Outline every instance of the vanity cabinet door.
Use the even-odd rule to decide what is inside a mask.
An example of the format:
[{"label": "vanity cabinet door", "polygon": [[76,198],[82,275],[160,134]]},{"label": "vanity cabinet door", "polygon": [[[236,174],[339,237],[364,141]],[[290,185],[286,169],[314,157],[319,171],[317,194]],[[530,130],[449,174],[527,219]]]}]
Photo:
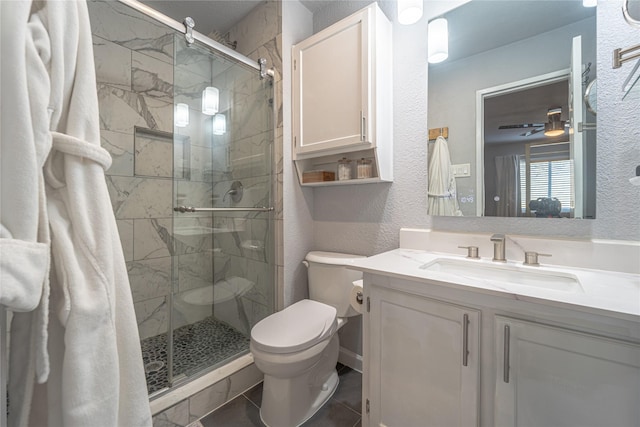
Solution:
[{"label": "vanity cabinet door", "polygon": [[555,327],[497,316],[495,329],[496,339],[496,363],[495,426],[565,426],[588,427],[611,426],[622,427],[640,426],[640,345]]},{"label": "vanity cabinet door", "polygon": [[363,396],[370,400],[368,426],[424,426],[469,427],[478,425],[479,379],[479,346],[480,313],[475,310],[414,295],[371,285],[370,290],[370,312],[365,314],[365,322],[370,322],[366,329],[369,334],[365,351],[365,369],[369,369],[369,396]]}]

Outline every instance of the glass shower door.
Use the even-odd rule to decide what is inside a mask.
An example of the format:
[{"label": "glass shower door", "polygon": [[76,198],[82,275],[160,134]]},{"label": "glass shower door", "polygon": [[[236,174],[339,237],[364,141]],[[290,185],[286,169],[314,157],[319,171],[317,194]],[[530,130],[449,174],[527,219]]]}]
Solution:
[{"label": "glass shower door", "polygon": [[170,324],[173,331],[168,350],[172,355],[169,370],[171,382],[214,368],[248,351],[251,326],[274,311],[274,251],[272,201],[273,87],[270,79],[261,79],[258,70],[222,56],[215,56],[209,49],[196,45],[187,46],[183,36],[175,36],[174,92],[174,126],[173,153],[174,163],[173,200],[175,208],[173,217],[174,251],[172,259],[172,306]]}]

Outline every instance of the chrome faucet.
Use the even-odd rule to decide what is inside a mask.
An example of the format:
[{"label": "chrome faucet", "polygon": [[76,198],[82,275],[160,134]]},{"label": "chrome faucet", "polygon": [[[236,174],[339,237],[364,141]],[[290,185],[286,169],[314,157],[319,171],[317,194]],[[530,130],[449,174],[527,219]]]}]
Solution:
[{"label": "chrome faucet", "polygon": [[505,251],[505,234],[493,234],[490,239],[494,244],[494,255],[492,260],[496,262],[506,262]]}]

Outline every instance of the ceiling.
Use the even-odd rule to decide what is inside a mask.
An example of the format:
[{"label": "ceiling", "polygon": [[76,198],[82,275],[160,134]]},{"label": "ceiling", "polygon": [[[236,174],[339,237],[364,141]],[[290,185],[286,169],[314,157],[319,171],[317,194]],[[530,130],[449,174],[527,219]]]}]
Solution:
[{"label": "ceiling", "polygon": [[[576,22],[595,16],[595,8],[584,8],[581,1],[566,0],[509,1],[501,0],[474,0],[445,14],[449,22],[449,62],[531,37]],[[536,52],[531,55],[542,54],[542,52]],[[477,36],[482,33],[482,37]]]},{"label": "ceiling", "polygon": [[546,113],[549,108],[562,107],[561,120],[568,120],[568,81],[564,80],[546,85],[489,98],[485,98],[485,122],[484,126],[485,144],[494,144],[518,142],[529,142],[565,140],[568,138],[568,132],[557,138],[544,137],[544,132],[540,132],[524,137],[520,135],[531,129],[497,129],[503,125],[512,125],[526,123],[544,123],[548,121]]},{"label": "ceiling", "polygon": [[183,22],[184,18],[188,16],[192,17],[196,23],[195,30],[206,35],[214,31],[224,34],[251,11],[255,7],[264,1],[258,0],[155,0],[141,0],[141,2],[166,15],[179,22]]}]

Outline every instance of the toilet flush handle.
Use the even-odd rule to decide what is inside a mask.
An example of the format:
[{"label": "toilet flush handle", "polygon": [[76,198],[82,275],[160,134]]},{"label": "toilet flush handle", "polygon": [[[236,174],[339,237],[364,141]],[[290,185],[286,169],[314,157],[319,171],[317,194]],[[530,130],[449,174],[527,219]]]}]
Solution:
[{"label": "toilet flush handle", "polygon": [[303,260],[302,263],[306,267],[308,268],[309,267],[309,263],[305,260]]}]

